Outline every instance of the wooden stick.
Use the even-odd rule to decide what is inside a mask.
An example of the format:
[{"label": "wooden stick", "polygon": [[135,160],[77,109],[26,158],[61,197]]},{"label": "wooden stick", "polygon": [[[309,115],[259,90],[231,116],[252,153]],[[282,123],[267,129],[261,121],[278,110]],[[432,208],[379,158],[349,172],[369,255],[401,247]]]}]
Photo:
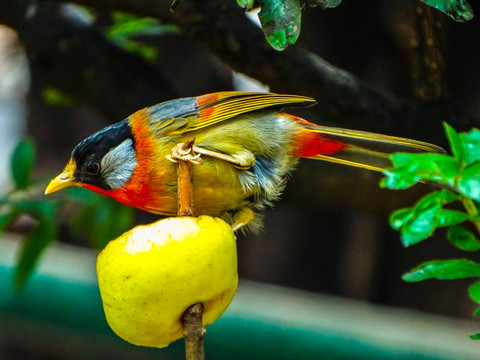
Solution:
[{"label": "wooden stick", "polygon": [[206,331],[202,324],[203,306],[201,303],[197,303],[188,308],[183,315],[183,322],[184,326],[183,333],[185,340],[185,348],[186,360],[205,360],[204,347],[204,336]]},{"label": "wooden stick", "polygon": [[[205,360],[204,347],[204,336],[206,331],[202,324],[202,320],[204,307],[200,302],[189,307],[183,314],[183,333],[185,341],[185,348],[186,360]],[[192,161],[187,160],[178,159],[177,166],[178,203],[178,216],[193,216],[194,212],[192,172],[191,174]],[[189,152],[193,154],[193,146],[195,139],[191,138],[186,141],[181,145],[180,150],[183,154]]]},{"label": "wooden stick", "polygon": [[[192,163],[187,160],[178,160],[177,165],[177,169],[178,201],[178,216],[193,216],[194,213],[193,208],[194,205],[193,200],[193,187],[191,171]],[[189,150],[192,151],[194,140],[196,139],[192,138],[183,143],[180,149],[185,152]]]}]

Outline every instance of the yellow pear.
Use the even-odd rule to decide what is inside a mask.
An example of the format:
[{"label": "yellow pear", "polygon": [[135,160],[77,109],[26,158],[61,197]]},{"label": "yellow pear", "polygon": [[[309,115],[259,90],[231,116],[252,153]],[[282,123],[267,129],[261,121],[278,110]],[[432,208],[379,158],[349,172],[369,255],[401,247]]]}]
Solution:
[{"label": "yellow pear", "polygon": [[238,283],[236,244],[234,234],[230,226],[220,219],[207,216],[193,217],[168,218],[146,226],[138,226],[109,243],[99,255],[97,261],[97,272],[101,296],[107,321],[114,332],[123,339],[136,345],[156,347],[164,347],[183,336],[182,315],[188,307],[196,303],[204,304],[203,326],[215,322],[227,308],[234,296]]}]

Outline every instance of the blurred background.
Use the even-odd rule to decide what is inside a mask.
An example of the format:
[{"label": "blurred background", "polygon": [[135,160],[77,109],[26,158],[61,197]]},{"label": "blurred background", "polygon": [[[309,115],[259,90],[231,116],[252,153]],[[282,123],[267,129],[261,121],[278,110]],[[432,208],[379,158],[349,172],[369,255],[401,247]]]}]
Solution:
[{"label": "blurred background", "polygon": [[[10,159],[18,142],[27,137],[35,150],[32,180],[26,198],[51,203],[54,242],[42,237],[32,259],[25,259],[25,244],[43,220],[44,210],[27,209],[8,224],[0,239],[1,281],[0,297],[0,359],[63,359],[182,358],[179,342],[165,350],[137,349],[111,336],[103,318],[94,273],[95,254],[109,241],[134,225],[155,221],[156,216],[127,209],[96,195],[75,190],[45,199],[42,194],[49,179],[61,172],[75,144],[107,125],[121,120],[138,109],[173,98],[235,89],[294,93],[313,96],[320,101],[315,107],[293,111],[313,122],[410,137],[447,147],[441,121],[447,121],[460,132],[478,125],[480,106],[480,23],[477,18],[461,24],[415,0],[392,0],[346,1],[334,9],[306,8],[302,15],[302,30],[298,43],[282,52],[271,50],[258,26],[231,0],[231,4],[200,4],[185,0],[170,14],[168,1],[151,1],[153,19],[140,21],[147,10],[138,5],[137,14],[110,11],[107,0],[92,8],[56,1],[0,0],[0,63],[0,194],[8,194],[13,188]],[[480,357],[480,345],[467,338],[476,331],[472,315],[477,307],[466,291],[472,280],[402,282],[401,275],[425,260],[464,257],[463,253],[446,242],[442,231],[427,241],[408,248],[402,246],[398,233],[390,228],[387,217],[394,210],[411,205],[432,188],[421,184],[410,190],[395,192],[377,187],[382,174],[305,159],[293,175],[280,201],[264,213],[265,228],[260,235],[238,234],[239,268],[242,284],[233,305],[207,335],[207,358],[211,358],[368,359],[472,359]],[[23,262],[23,277],[32,272],[19,292],[13,291],[17,263]],[[323,62],[311,66],[304,54],[312,54]]]}]

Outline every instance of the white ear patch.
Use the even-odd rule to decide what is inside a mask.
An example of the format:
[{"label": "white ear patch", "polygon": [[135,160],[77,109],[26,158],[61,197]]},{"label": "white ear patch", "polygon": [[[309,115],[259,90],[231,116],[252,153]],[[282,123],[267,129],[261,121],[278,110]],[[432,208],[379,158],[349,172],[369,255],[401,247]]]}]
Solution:
[{"label": "white ear patch", "polygon": [[105,154],[101,161],[101,173],[103,178],[108,186],[113,189],[121,188],[130,178],[137,165],[136,159],[136,155],[131,138],[127,139],[117,146],[113,148]]}]

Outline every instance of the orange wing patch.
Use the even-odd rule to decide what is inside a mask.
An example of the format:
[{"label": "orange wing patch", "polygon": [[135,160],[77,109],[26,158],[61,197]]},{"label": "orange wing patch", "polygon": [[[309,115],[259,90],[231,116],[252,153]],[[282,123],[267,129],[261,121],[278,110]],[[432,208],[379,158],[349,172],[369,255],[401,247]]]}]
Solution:
[{"label": "orange wing patch", "polygon": [[230,92],[223,92],[204,95],[197,98],[197,101],[199,113],[196,124],[189,128],[188,131],[197,130],[232,118],[239,115],[266,108],[276,106],[286,106],[290,104],[311,104],[316,103],[314,99],[308,97],[293,95],[286,95],[269,93],[241,92],[232,91]]}]

